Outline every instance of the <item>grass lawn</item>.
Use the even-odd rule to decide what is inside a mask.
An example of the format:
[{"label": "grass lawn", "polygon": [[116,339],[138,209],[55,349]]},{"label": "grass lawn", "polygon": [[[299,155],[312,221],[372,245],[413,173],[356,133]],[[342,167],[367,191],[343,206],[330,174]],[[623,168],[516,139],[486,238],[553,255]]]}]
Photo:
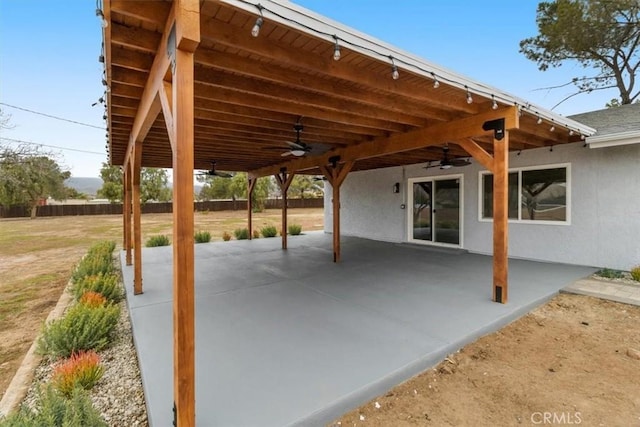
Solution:
[{"label": "grass lawn", "polygon": [[[4,393],[23,357],[40,330],[42,323],[57,301],[70,276],[73,267],[93,243],[104,240],[115,240],[118,248],[122,248],[122,217],[118,215],[74,216],[37,218],[33,220],[26,218],[0,220],[0,397]],[[246,211],[199,212],[195,213],[195,230],[209,231],[212,236],[212,241],[221,240],[224,231],[232,235],[235,229],[246,227],[247,218]],[[321,230],[323,226],[323,208],[318,208],[288,209],[288,223],[301,225],[303,231]],[[151,235],[165,234],[172,241],[172,214],[144,214],[142,218],[142,239],[144,243]],[[280,229],[281,219],[280,210],[270,210],[253,215],[254,230],[267,225],[273,225]]]}]

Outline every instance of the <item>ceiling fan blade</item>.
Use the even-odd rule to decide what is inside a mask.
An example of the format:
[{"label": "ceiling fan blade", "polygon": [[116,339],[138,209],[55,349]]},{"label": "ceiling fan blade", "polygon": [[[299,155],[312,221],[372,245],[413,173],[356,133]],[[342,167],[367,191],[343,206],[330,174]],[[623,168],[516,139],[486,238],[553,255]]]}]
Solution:
[{"label": "ceiling fan blade", "polygon": [[214,175],[223,178],[229,178],[233,177],[233,175],[225,172],[221,172],[215,171]]},{"label": "ceiling fan blade", "polygon": [[461,167],[466,166],[471,164],[470,160],[466,159],[459,158],[457,159],[452,159],[450,162],[451,165],[457,167]]},{"label": "ceiling fan blade", "polygon": [[285,141],[286,144],[289,145],[290,148],[295,149],[302,149],[300,150],[306,149],[307,145],[301,142],[297,142]]},{"label": "ceiling fan blade", "polygon": [[284,157],[292,155],[292,152],[291,151],[287,151],[283,153],[282,152],[281,156]]}]

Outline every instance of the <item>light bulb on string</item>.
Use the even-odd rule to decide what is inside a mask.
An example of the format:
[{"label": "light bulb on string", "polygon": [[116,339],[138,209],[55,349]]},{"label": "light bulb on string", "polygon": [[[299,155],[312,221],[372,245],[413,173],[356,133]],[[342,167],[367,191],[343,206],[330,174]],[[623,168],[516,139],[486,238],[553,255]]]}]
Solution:
[{"label": "light bulb on string", "polygon": [[334,36],[335,42],[333,55],[333,59],[338,62],[341,58],[341,52],[339,43],[338,38],[337,36]]},{"label": "light bulb on string", "polygon": [[435,89],[439,88],[440,84],[439,79],[438,81],[436,74],[432,72],[431,74],[433,78],[433,88]]},{"label": "light bulb on string", "polygon": [[538,117],[536,122],[539,126],[542,122],[542,119],[538,114]]},{"label": "light bulb on string", "polygon": [[469,104],[473,103],[473,99],[470,92],[468,87],[465,84],[465,88],[467,92],[466,95],[466,102]]},{"label": "light bulb on string", "polygon": [[492,109],[494,110],[498,109],[498,105],[495,99],[494,95],[492,95]]},{"label": "light bulb on string", "polygon": [[263,15],[263,11],[262,13],[263,8],[264,7],[259,4],[255,7],[257,7],[260,14],[261,15],[257,18],[255,23],[251,31],[251,35],[254,37],[258,37],[262,26],[264,22]]},{"label": "light bulb on string", "polygon": [[97,8],[95,13],[97,14],[95,15],[101,19],[101,24],[102,28],[104,28],[108,27],[108,22],[105,17],[103,12],[101,9]]},{"label": "light bulb on string", "polygon": [[391,59],[392,69],[392,77],[394,80],[398,80],[399,78],[399,73],[398,68],[396,65],[392,56],[389,56],[390,61]]}]

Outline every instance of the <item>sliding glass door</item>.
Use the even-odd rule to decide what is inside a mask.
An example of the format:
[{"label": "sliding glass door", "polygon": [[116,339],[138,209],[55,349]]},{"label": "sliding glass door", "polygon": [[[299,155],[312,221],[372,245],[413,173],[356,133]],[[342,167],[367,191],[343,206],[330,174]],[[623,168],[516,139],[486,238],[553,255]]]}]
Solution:
[{"label": "sliding glass door", "polygon": [[432,243],[446,245],[461,246],[461,223],[462,217],[461,176],[450,178],[417,178],[409,180],[409,241],[427,243]]}]

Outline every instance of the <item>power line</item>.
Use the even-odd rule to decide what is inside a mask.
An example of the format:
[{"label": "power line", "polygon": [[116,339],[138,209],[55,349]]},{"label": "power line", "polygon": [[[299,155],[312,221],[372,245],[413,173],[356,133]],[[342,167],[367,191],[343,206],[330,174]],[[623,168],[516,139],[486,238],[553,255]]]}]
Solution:
[{"label": "power line", "polygon": [[105,130],[105,127],[102,127],[90,124],[80,122],[73,120],[60,117],[40,112],[28,109],[1,102],[0,101],[0,105],[2,105],[19,110],[46,117],[51,118],[62,121],[80,125],[84,126],[98,129]]},{"label": "power line", "polygon": [[71,148],[45,144],[32,142],[23,140],[3,137],[0,137],[0,140],[10,141],[11,142],[27,144],[40,146],[44,147],[60,149],[62,150],[79,152],[84,153],[100,155],[106,155],[106,153],[103,153],[86,150],[78,149]]}]

